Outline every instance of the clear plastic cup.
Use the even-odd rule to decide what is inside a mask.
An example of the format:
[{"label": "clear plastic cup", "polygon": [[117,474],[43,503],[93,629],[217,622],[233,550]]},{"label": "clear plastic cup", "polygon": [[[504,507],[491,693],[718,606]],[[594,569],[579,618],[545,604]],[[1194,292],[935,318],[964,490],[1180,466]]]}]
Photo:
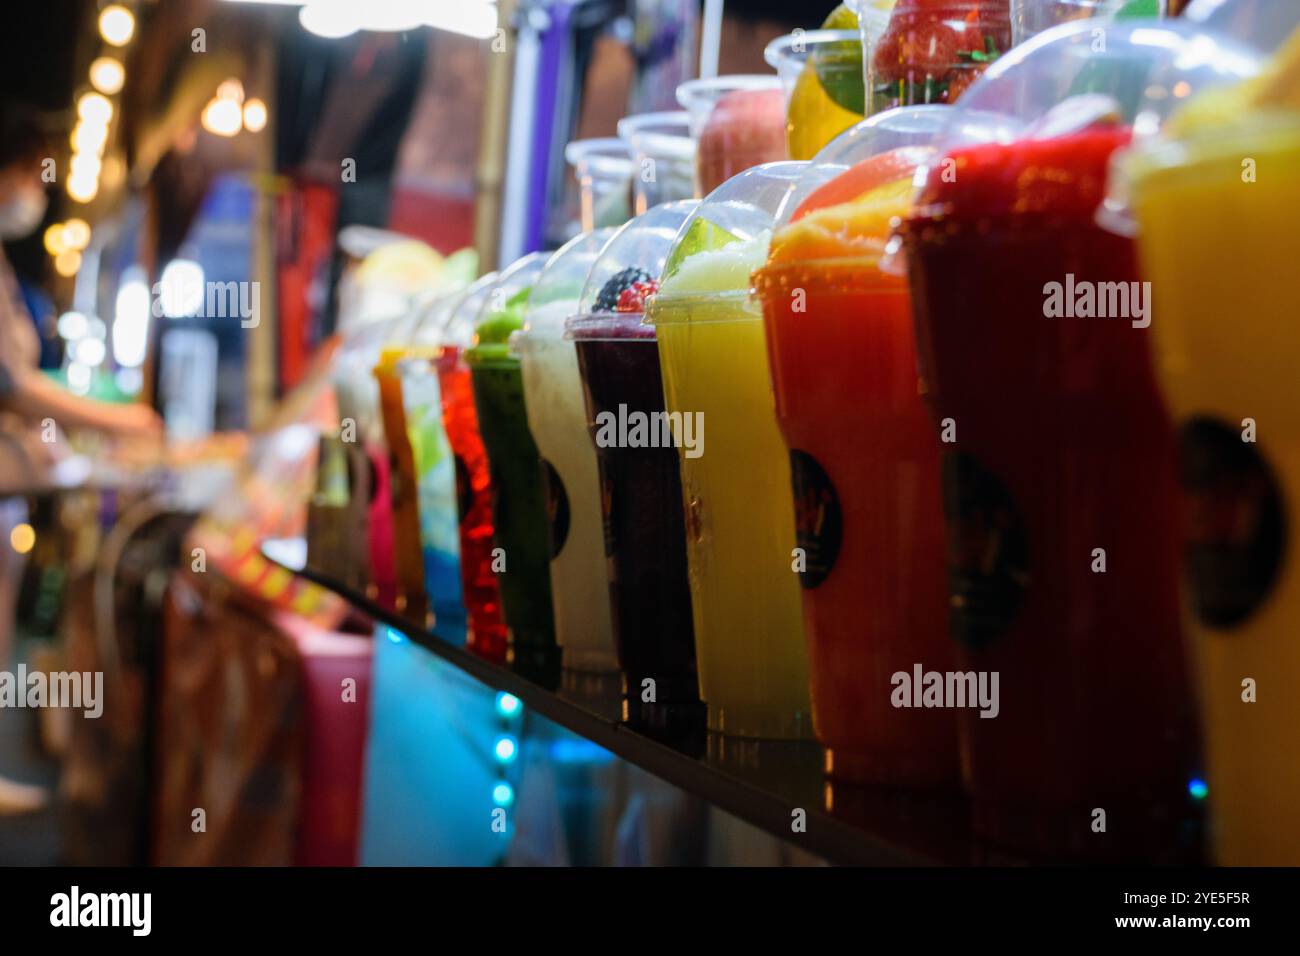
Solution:
[{"label": "clear plastic cup", "polygon": [[[911,675],[915,664],[938,672],[948,669],[938,448],[917,389],[911,313],[905,282],[878,267],[891,220],[910,202],[912,175],[942,123],[943,106],[891,110],[864,121],[832,142],[807,168],[782,203],[769,257],[754,279],[764,319],[777,423],[789,454],[814,724],[833,781],[915,787],[956,787],[958,776],[955,718],[952,711],[903,708],[893,704],[894,674]],[[883,188],[890,198],[883,206],[872,199]]]},{"label": "clear plastic cup", "polygon": [[[1295,639],[1300,613],[1300,564],[1295,557],[1295,517],[1300,499],[1300,418],[1294,398],[1295,370],[1300,359],[1294,327],[1295,210],[1300,206],[1300,189],[1294,174],[1268,175],[1265,170],[1293,170],[1300,161],[1300,108],[1266,104],[1257,96],[1274,85],[1276,60],[1266,76],[1235,88],[1213,90],[1214,103],[1193,96],[1158,135],[1145,138],[1117,160],[1113,176],[1133,218],[1144,275],[1159,295],[1160,311],[1152,328],[1156,370],[1177,429],[1184,518],[1183,565],[1188,596],[1185,606],[1199,679],[1214,862],[1225,865],[1295,865],[1300,863],[1300,829],[1293,809],[1300,797],[1300,752],[1293,729],[1300,720],[1300,650]],[[1300,41],[1295,34],[1282,52],[1293,72],[1300,66]],[[1258,683],[1257,700],[1248,696],[1247,678]]]},{"label": "clear plastic cup", "polygon": [[[488,660],[504,664],[508,653],[508,638],[497,575],[493,569],[494,531],[492,509],[492,488],[487,455],[480,432],[469,367],[464,360],[464,350],[471,344],[477,319],[499,276],[495,272],[483,276],[456,298],[438,303],[421,318],[412,335],[417,355],[403,362],[401,368],[410,440],[417,459],[422,543],[425,557],[426,586],[435,610],[435,631],[445,639],[454,640],[454,624],[461,616],[467,617],[469,649]],[[458,615],[450,594],[454,587],[447,577],[457,573],[465,611]],[[450,483],[440,453],[444,437],[453,457]],[[429,412],[436,409],[435,400],[441,408],[441,420]],[[445,608],[438,619],[440,600]]]},{"label": "clear plastic cup", "polygon": [[1294,32],[1300,24],[1300,4],[1275,0],[1192,0],[1183,13],[1184,18],[1225,36],[1245,42],[1262,51],[1271,53],[1279,48]]},{"label": "clear plastic cup", "polygon": [[658,204],[695,197],[694,167],[696,146],[691,134],[689,114],[684,111],[667,111],[632,115],[619,120],[617,127],[619,138],[625,142],[633,160],[633,213],[638,216]]},{"label": "clear plastic cup", "polygon": [[677,88],[677,101],[689,113],[691,133],[697,144],[695,174],[697,195],[706,195],[736,174],[757,165],[784,160],[787,155],[785,99],[780,78],[774,75],[730,75],[690,80]]},{"label": "clear plastic cup", "polygon": [[550,532],[550,580],[556,632],[563,654],[562,690],[571,697],[595,701],[619,701],[622,690],[614,640],[604,542],[600,478],[589,430],[575,344],[564,337],[566,320],[577,311],[579,296],[592,263],[615,230],[608,228],[577,236],[552,255],[533,286],[522,330],[511,339],[520,360],[529,427],[540,454]]},{"label": "clear plastic cup", "polygon": [[774,416],[761,313],[749,299],[750,272],[764,260],[776,210],[807,164],[782,162],[758,166],[730,179],[701,202],[679,231],[658,293],[650,301],[647,317],[655,326],[667,413],[696,422],[694,447],[678,446],[686,523],[686,548],[701,696],[708,702],[709,729],[732,736],[792,740],[811,736],[806,653],[803,639],[789,462]]},{"label": "clear plastic cup", "polygon": [[839,134],[862,119],[865,111],[862,42],[858,34],[850,30],[797,30],[770,42],[764,52],[765,61],[776,70],[786,94],[786,127],[789,159],[808,160]]},{"label": "clear plastic cup", "polygon": [[636,167],[627,143],[620,138],[596,138],[569,142],[565,149],[565,159],[573,169],[579,187],[581,227],[583,231],[622,225],[631,217],[633,202],[632,181]]},{"label": "clear plastic cup", "polygon": [[692,200],[662,204],[629,222],[610,239],[591,266],[575,313],[566,324],[566,335],[574,341],[583,383],[587,421],[599,468],[615,638],[624,679],[624,717],[631,726],[686,749],[702,748],[705,713],[699,697],[686,552],[681,480],[673,433],[665,427],[664,393],[654,326],[643,323],[644,297],[654,289],[681,225],[698,204]]},{"label": "clear plastic cup", "polygon": [[[1096,225],[1111,155],[1128,142],[1134,123],[1158,123],[1160,109],[1143,111],[1144,96],[1160,87],[1171,101],[1236,74],[1244,59],[1188,25],[1149,20],[1107,24],[1102,47],[1088,21],[1055,26],[992,66],[955,107],[944,155],[929,167],[916,207],[899,228],[915,310],[922,389],[943,444],[944,502],[948,537],[950,625],[964,671],[1000,674],[1000,714],[994,720],[963,710],[965,766],[978,834],[997,844],[1044,856],[1185,861],[1199,856],[1195,712],[1179,616],[1177,491],[1173,432],[1150,365],[1151,289],[1141,283],[1133,243]],[[1106,831],[1094,829],[1098,807],[1106,812]]]},{"label": "clear plastic cup", "polygon": [[1005,0],[856,0],[850,4],[857,12],[863,50],[867,116],[899,106],[951,104],[976,80],[983,70],[1013,46],[1012,14]]},{"label": "clear plastic cup", "polygon": [[478,317],[473,346],[464,353],[470,371],[480,431],[487,453],[492,483],[494,536],[499,553],[496,567],[510,638],[510,662],[514,670],[545,686],[558,687],[560,671],[560,653],[556,643],[549,577],[549,522],[537,448],[529,430],[520,364],[509,345],[509,336],[521,327],[531,290],[548,257],[540,252],[526,255],[504,270],[488,290]]}]

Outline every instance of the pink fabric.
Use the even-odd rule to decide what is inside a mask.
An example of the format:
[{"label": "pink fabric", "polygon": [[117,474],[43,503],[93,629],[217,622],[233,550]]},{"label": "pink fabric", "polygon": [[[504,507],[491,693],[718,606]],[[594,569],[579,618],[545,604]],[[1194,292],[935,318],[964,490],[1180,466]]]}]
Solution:
[{"label": "pink fabric", "polygon": [[282,612],[274,621],[299,650],[304,731],[301,796],[295,866],[353,866],[358,862],[360,807],[365,744],[368,722],[373,642],[370,638],[319,630],[298,616]]}]

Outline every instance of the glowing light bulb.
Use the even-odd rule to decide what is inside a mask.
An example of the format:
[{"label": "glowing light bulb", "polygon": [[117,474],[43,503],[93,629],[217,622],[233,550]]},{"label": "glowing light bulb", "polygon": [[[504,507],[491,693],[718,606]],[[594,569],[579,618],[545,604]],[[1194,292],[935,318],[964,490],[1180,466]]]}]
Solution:
[{"label": "glowing light bulb", "polygon": [[77,113],[80,120],[89,124],[106,126],[111,120],[114,113],[112,103],[103,94],[96,92],[87,92],[80,97],[77,103]]},{"label": "glowing light bulb", "polygon": [[248,100],[243,106],[243,120],[244,126],[249,132],[256,133],[264,129],[268,121],[268,112],[266,104],[260,99],[254,98]]},{"label": "glowing light bulb", "polygon": [[10,532],[10,544],[14,551],[20,554],[28,554],[34,546],[36,537],[34,529],[28,523],[22,523],[15,526]]},{"label": "glowing light bulb", "polygon": [[495,702],[498,713],[505,717],[510,717],[520,712],[522,708],[522,702],[515,696],[506,692],[499,692],[496,697]]},{"label": "glowing light bulb", "polygon": [[117,94],[123,88],[125,80],[125,70],[123,64],[113,57],[101,56],[92,62],[89,72],[89,78],[92,86],[101,93],[110,96]]},{"label": "glowing light bulb", "polygon": [[49,226],[43,234],[43,244],[47,253],[52,256],[57,256],[66,248],[65,229],[64,224],[56,223]]},{"label": "glowing light bulb", "polygon": [[124,46],[130,42],[135,32],[135,18],[129,9],[119,4],[110,4],[101,11],[98,22],[100,33],[103,39],[112,46],[119,47]]},{"label": "glowing light bulb", "polygon": [[65,248],[81,251],[85,250],[89,244],[92,234],[91,226],[84,220],[79,218],[72,218],[62,225],[62,243]]},{"label": "glowing light bulb", "polygon": [[505,735],[498,738],[494,745],[493,751],[498,761],[502,763],[510,763],[517,757],[518,751],[518,745],[516,740],[512,736]]},{"label": "glowing light bulb", "polygon": [[54,266],[57,273],[62,277],[69,278],[76,275],[82,264],[82,254],[76,250],[66,249],[55,256]]},{"label": "glowing light bulb", "polygon": [[239,104],[233,100],[213,98],[203,110],[201,121],[204,128],[213,134],[225,137],[232,137],[238,134],[243,125],[243,115]]}]

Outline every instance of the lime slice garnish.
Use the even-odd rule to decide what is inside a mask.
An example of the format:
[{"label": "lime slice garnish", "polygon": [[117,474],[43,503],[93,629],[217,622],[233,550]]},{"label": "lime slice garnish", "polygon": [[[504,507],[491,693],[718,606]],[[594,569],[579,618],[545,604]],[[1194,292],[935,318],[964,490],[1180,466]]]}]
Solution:
[{"label": "lime slice garnish", "polygon": [[665,265],[663,278],[666,282],[680,267],[685,260],[699,253],[717,250],[740,240],[736,235],[702,218],[696,218],[688,228],[685,234],[672,251]]}]

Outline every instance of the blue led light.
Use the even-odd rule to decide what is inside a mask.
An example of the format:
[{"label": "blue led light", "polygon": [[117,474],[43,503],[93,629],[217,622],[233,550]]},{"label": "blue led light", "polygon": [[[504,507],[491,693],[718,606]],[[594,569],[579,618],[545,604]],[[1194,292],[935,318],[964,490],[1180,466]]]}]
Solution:
[{"label": "blue led light", "polygon": [[388,638],[393,644],[401,644],[406,640],[405,636],[398,631],[390,627],[386,629]]},{"label": "blue led light", "polygon": [[497,739],[494,745],[493,751],[498,761],[504,763],[508,763],[512,761],[516,758],[518,751],[518,745],[516,740],[512,737],[508,735],[503,735]]},{"label": "blue led light", "polygon": [[511,717],[517,715],[522,709],[522,702],[515,696],[509,693],[503,691],[498,693],[495,700],[496,708],[499,714],[504,717]]},{"label": "blue led light", "polygon": [[1204,800],[1208,793],[1208,786],[1204,781],[1198,778],[1193,778],[1188,785],[1188,793],[1196,800]]},{"label": "blue led light", "polygon": [[514,801],[514,791],[512,787],[509,783],[503,781],[496,784],[493,790],[493,801],[496,806],[505,808],[511,806]]}]

